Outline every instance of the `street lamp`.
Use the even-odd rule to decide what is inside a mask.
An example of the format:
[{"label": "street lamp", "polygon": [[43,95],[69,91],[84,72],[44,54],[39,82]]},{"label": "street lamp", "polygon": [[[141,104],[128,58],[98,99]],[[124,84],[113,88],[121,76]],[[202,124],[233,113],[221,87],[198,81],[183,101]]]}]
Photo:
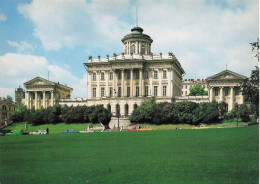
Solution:
[{"label": "street lamp", "polygon": [[238,107],[239,107],[237,103],[235,105],[237,120],[237,128],[238,126]]}]

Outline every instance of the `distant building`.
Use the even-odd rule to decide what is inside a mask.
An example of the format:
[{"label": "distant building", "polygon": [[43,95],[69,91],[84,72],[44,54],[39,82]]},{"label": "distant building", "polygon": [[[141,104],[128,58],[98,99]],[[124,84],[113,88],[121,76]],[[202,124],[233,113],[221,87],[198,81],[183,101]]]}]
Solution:
[{"label": "distant building", "polygon": [[7,101],[7,100],[0,97],[0,126],[3,126],[1,125],[6,124],[10,122],[10,118],[11,114],[15,111],[16,107],[16,106],[13,102]]},{"label": "distant building", "polygon": [[211,102],[214,100],[218,102],[224,102],[228,104],[227,109],[228,107],[228,111],[231,111],[235,106],[235,104],[243,104],[244,102],[244,97],[241,90],[242,90],[241,85],[247,78],[247,77],[229,70],[225,70],[212,76],[206,78],[207,84],[208,82],[209,96],[209,101]]},{"label": "distant building", "polygon": [[188,96],[190,92],[190,88],[196,85],[197,84],[203,85],[201,86],[204,87],[205,91],[208,91],[207,84],[207,80],[206,82],[203,78],[202,80],[198,79],[197,80],[191,79],[186,79],[182,81],[182,95],[180,96]]},{"label": "distant building", "polygon": [[71,93],[73,89],[67,86],[59,84],[59,81],[58,83],[50,81],[40,77],[37,77],[33,79],[24,83],[24,85],[26,89],[27,96],[25,102],[25,103],[29,109],[33,107],[36,109],[42,108],[40,107],[46,108],[55,104],[56,104],[57,100],[62,99],[69,98],[71,97]]},{"label": "distant building", "polygon": [[16,89],[15,92],[15,103],[18,104],[23,103],[23,101],[25,98],[25,92],[23,88],[20,87]]}]

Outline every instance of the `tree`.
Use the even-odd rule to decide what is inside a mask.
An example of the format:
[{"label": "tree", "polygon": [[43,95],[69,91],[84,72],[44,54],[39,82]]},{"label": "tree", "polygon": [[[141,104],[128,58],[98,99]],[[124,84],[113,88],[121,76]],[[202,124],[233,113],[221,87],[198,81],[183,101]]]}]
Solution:
[{"label": "tree", "polygon": [[246,104],[241,104],[239,107],[238,114],[240,118],[241,118],[243,122],[248,122],[250,120],[249,113],[250,115],[250,111]]},{"label": "tree", "polygon": [[95,106],[90,106],[89,109],[89,120],[93,123],[102,123],[104,125],[108,125],[111,119],[112,114],[107,110],[109,109],[105,109],[102,105],[99,105]]},{"label": "tree", "polygon": [[22,104],[18,104],[15,111],[11,116],[10,119],[14,122],[18,122],[25,121],[27,120],[26,115],[27,109],[26,105]]},{"label": "tree", "polygon": [[6,97],[2,98],[8,102],[13,103],[13,98],[9,95],[8,94],[6,98],[4,98]]},{"label": "tree", "polygon": [[194,85],[194,86],[190,88],[189,96],[207,96],[208,94],[207,90],[206,92],[205,90],[205,86],[204,88],[201,84],[198,84]]},{"label": "tree", "polygon": [[[251,113],[255,115],[257,118],[259,115],[259,67],[255,66],[257,67],[253,70],[252,70],[250,78],[246,80],[242,83],[242,94],[244,95],[246,102],[249,102],[251,106],[252,111]],[[253,50],[256,54],[254,55],[257,59],[259,62],[259,39],[257,39],[257,42],[251,43],[250,44],[252,47],[252,52]]]}]

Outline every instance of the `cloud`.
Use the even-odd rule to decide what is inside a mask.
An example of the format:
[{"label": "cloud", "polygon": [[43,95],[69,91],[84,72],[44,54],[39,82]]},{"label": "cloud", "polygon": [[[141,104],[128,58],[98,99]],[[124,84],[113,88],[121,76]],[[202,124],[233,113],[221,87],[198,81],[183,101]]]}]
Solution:
[{"label": "cloud", "polygon": [[0,13],[0,21],[5,22],[7,20],[7,16],[2,13]]},{"label": "cloud", "polygon": [[[137,0],[134,4],[130,1],[126,0],[109,0],[111,1],[97,0],[88,1],[82,0],[49,0],[45,1],[37,0],[33,0],[32,2],[18,5],[18,10],[22,15],[33,23],[33,27],[34,36],[39,39],[46,50],[58,50],[65,47],[69,48],[73,48],[77,46],[83,46],[85,51],[91,55],[95,52],[102,50],[102,55],[114,52],[120,53],[122,48],[121,39],[125,34],[129,33],[134,24],[135,16],[135,3],[138,7],[139,21],[140,26],[144,29],[144,33],[150,35],[154,41],[152,47],[152,52],[167,54],[170,50],[177,56],[186,72],[186,76],[196,76],[200,78],[215,74],[225,69],[226,63],[235,71],[245,75],[249,75],[251,70],[258,62],[253,62],[251,56],[248,52],[251,49],[249,43],[256,41],[259,31],[258,0],[247,1],[239,0],[208,1],[202,0],[178,0],[174,1],[168,0]],[[246,67],[244,63],[248,64]]]},{"label": "cloud", "polygon": [[62,84],[66,84],[74,89],[72,93],[72,97],[86,97],[87,92],[86,87],[85,75],[80,78],[78,78],[71,74],[71,72],[65,69],[58,66],[59,65],[54,65],[50,64],[46,58],[42,56],[26,55],[14,53],[7,53],[7,54],[0,56],[0,88],[1,96],[10,95],[14,97],[14,89],[24,85],[22,84],[38,76],[42,77],[46,79],[48,78],[48,70],[50,73],[50,80],[54,82],[59,82]]},{"label": "cloud", "polygon": [[[46,50],[57,50],[63,47],[67,47],[72,48],[77,45],[82,45],[94,47],[98,45],[102,47],[103,41],[109,43],[109,41],[117,39],[116,35],[121,32],[121,29],[126,29],[126,24],[122,21],[120,21],[118,15],[122,15],[124,18],[125,12],[124,7],[129,4],[127,0],[118,1],[120,0],[103,1],[97,0],[90,2],[83,0],[66,0],[62,1],[56,0],[48,0],[44,1],[38,0],[34,0],[30,3],[18,5],[18,11],[26,18],[32,21],[34,28],[34,36],[40,39],[41,42]],[[117,10],[114,12],[115,6]]]},{"label": "cloud", "polygon": [[17,52],[20,53],[29,53],[34,50],[33,46],[27,42],[25,41],[20,41],[19,43],[14,41],[7,40],[7,43],[12,46],[15,47],[17,47]]}]

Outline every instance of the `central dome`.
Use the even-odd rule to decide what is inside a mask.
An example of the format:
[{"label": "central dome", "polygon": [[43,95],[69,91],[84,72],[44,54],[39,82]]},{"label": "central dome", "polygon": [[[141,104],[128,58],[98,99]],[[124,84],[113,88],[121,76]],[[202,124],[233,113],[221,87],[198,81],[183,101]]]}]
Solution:
[{"label": "central dome", "polygon": [[124,46],[124,53],[127,54],[151,54],[151,44],[153,41],[149,35],[143,34],[143,29],[140,27],[133,27],[130,34],[125,35],[121,41],[123,42]]}]

